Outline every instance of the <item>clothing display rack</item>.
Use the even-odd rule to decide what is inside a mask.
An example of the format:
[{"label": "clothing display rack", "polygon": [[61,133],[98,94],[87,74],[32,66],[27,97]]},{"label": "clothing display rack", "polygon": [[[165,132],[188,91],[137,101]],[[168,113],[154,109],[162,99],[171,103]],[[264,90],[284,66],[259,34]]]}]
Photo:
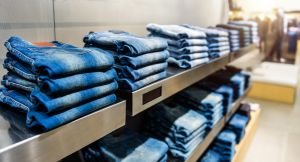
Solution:
[{"label": "clothing display rack", "polygon": [[[230,54],[214,60],[207,64],[201,65],[191,69],[184,70],[171,67],[168,68],[168,77],[133,92],[123,91],[118,90],[118,96],[121,100],[115,104],[78,119],[51,131],[44,133],[32,132],[24,126],[20,126],[23,122],[16,121],[17,117],[11,117],[18,114],[11,111],[4,111],[7,109],[1,109],[0,114],[0,139],[8,142],[0,145],[0,161],[21,161],[25,162],[40,161],[59,161],[82,148],[108,134],[126,125],[126,114],[131,117],[135,116],[140,113],[148,109],[152,106],[162,101],[219,70],[228,64],[257,49],[257,44],[252,44],[248,46]],[[248,89],[243,96],[238,99],[233,105],[231,111],[224,116],[207,135],[201,144],[197,147],[192,155],[185,161],[192,162],[197,161],[220,132],[232,116],[237,110],[241,102],[246,96]],[[21,128],[24,133],[24,137],[13,137],[12,132],[17,128]],[[251,120],[247,128],[247,133],[252,128],[253,122],[258,119],[259,112]],[[244,146],[243,141],[237,147],[237,151],[236,156],[239,156],[239,151]],[[23,117],[18,119],[24,121]],[[237,161],[238,157],[234,159]]]}]

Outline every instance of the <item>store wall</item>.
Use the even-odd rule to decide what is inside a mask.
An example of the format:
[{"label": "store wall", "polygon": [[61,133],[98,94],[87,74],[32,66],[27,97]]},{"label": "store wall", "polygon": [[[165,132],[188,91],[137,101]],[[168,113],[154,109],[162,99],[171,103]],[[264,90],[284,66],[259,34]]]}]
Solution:
[{"label": "store wall", "polygon": [[145,27],[147,23],[151,22],[163,24],[176,24],[189,23],[205,27],[226,21],[228,9],[227,4],[227,0],[55,0],[55,11],[57,39],[62,41],[71,43],[82,46],[82,37],[90,31],[101,31],[111,29],[119,29],[128,31],[136,34],[143,35],[147,34]]}]

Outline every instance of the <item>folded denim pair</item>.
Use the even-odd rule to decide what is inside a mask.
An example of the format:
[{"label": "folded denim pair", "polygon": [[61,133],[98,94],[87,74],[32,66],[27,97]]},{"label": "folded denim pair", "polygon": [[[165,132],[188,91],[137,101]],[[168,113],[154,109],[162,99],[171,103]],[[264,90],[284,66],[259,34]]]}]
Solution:
[{"label": "folded denim pair", "polygon": [[[116,71],[112,69],[106,71],[92,72],[72,75],[60,78],[40,78],[38,81],[34,80],[29,80],[24,77],[18,73],[9,69],[7,70],[12,72],[5,74],[1,83],[1,84],[9,88],[22,90],[28,92],[32,92],[34,88],[38,89],[42,92],[50,96],[54,95],[58,95],[70,93],[75,91],[79,91],[88,88],[101,85],[101,84],[105,84],[114,80],[117,76]],[[31,76],[37,76],[36,74]]]},{"label": "folded denim pair", "polygon": [[155,34],[162,35],[168,37],[172,39],[183,39],[187,38],[194,39],[205,38],[206,36],[205,32],[197,31],[178,25],[163,25],[153,24],[149,24],[147,25],[147,30],[152,33],[150,34]]},{"label": "folded denim pair", "polygon": [[198,162],[221,162],[222,157],[218,152],[214,151],[211,149],[210,148]]},{"label": "folded denim pair", "polygon": [[182,54],[172,53],[171,51],[170,56],[178,60],[186,60],[190,61],[198,59],[206,58],[210,55],[209,54],[208,52],[195,53],[189,54]]},{"label": "folded denim pair", "polygon": [[234,91],[232,87],[225,85],[207,81],[205,81],[205,80],[201,82],[196,85],[198,86],[202,89],[213,92],[218,93],[222,95],[223,95],[224,100],[223,98],[224,113],[226,113],[230,111],[232,106],[233,100],[233,95]]},{"label": "folded denim pair", "polygon": [[207,39],[209,43],[225,43],[229,42],[229,38],[227,37],[208,37]]},{"label": "folded denim pair", "polygon": [[169,58],[168,59],[168,63],[178,66],[178,67],[186,69],[191,68],[204,64],[209,63],[209,59],[208,57],[198,58],[200,59],[195,59],[190,61],[186,59],[178,59],[171,57]]},{"label": "folded denim pair", "polygon": [[75,106],[64,111],[53,113],[47,113],[40,111],[34,111],[35,104],[33,104],[29,98],[29,94],[23,93],[17,91],[11,90],[7,90],[6,88],[2,88],[0,94],[0,100],[1,102],[10,106],[20,111],[27,113],[26,123],[28,127],[39,127],[45,130],[50,130],[57,127],[67,123],[78,118],[93,112],[111,104],[116,102],[116,96],[113,94],[108,94],[105,96],[100,97],[102,98],[97,98],[91,101]]},{"label": "folded denim pair", "polygon": [[110,50],[115,51],[124,55],[132,56],[136,56],[148,53],[156,52],[165,50],[168,47],[167,42],[154,38],[148,38],[140,37],[124,32],[117,33],[112,31],[107,31],[103,32],[92,32],[85,36],[83,40],[86,44],[101,48]]},{"label": "folded denim pair", "polygon": [[190,54],[195,53],[208,52],[209,50],[210,49],[206,46],[192,46],[184,47],[179,49],[175,47],[171,46],[170,46],[167,48],[170,53],[183,54]]},{"label": "folded denim pair", "polygon": [[249,117],[248,116],[244,116],[239,114],[235,114],[231,119],[229,122],[227,127],[225,128],[232,131],[236,134],[236,143],[238,144],[244,136],[245,134],[245,129],[249,120]]},{"label": "folded denim pair", "polygon": [[210,48],[216,48],[225,46],[229,46],[231,44],[228,42],[220,42],[218,43],[212,43],[207,46]]},{"label": "folded denim pair", "polygon": [[169,46],[173,46],[177,48],[182,48],[192,46],[207,46],[208,44],[207,40],[203,38],[204,39],[191,39],[187,38],[176,40],[160,34],[150,34],[150,37],[156,37],[161,39],[167,42]]},{"label": "folded denim pair", "polygon": [[182,26],[198,31],[205,32],[205,33],[207,36],[208,37],[227,37],[229,36],[228,32],[216,29],[206,28],[202,28],[200,27],[187,24],[183,24]]},{"label": "folded denim pair", "polygon": [[84,156],[86,160],[94,162],[98,161],[115,162],[137,162],[144,161],[155,162],[163,162],[167,161],[167,154],[168,148],[167,144],[159,140],[139,134],[130,130],[126,129],[124,132],[119,135],[115,135],[111,134],[106,136],[92,144],[83,149]]},{"label": "folded denim pair", "polygon": [[114,62],[113,57],[109,54],[105,52],[100,52],[96,50],[83,48],[75,48],[53,47],[39,47],[32,44],[18,37],[12,37],[5,42],[5,46],[9,52],[14,58],[23,63],[30,68],[29,70],[40,77],[49,78],[62,77],[68,75],[76,74],[84,72],[94,71],[98,71],[104,69],[110,68]]}]

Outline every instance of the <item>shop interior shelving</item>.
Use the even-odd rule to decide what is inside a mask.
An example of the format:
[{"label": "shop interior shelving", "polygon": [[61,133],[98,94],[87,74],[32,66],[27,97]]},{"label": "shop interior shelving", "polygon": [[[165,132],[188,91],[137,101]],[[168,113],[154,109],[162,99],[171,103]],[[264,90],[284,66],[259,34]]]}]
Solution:
[{"label": "shop interior shelving", "polygon": [[180,69],[172,67],[168,67],[168,77],[159,81],[132,92],[124,91],[119,91],[119,97],[125,99],[127,102],[127,115],[134,116],[141,112],[162,101],[167,98],[188,87],[206,77],[219,70],[231,62],[234,61],[244,55],[257,48],[256,45],[253,44],[247,47],[242,48],[238,51],[225,56],[219,58],[207,64],[201,65],[191,69],[185,70]]},{"label": "shop interior shelving", "polygon": [[15,162],[20,161],[24,162],[43,161],[58,161],[71,154],[102,137],[125,125],[126,113],[126,101],[120,101],[115,104],[102,109],[64,125],[51,131],[44,133],[33,132],[25,127],[25,119],[23,115],[4,108],[0,108],[0,161],[11,161]]},{"label": "shop interior shelving", "polygon": [[[39,161],[58,161],[77,151],[91,143],[127,124],[126,121],[129,116],[133,117],[182,90],[188,87],[219,70],[231,62],[246,54],[257,47],[254,45],[243,48],[239,51],[219,58],[207,64],[190,69],[184,70],[172,67],[168,68],[168,77],[138,90],[133,92],[118,91],[118,96],[127,101],[122,101],[76,120],[51,131],[45,133],[31,132],[24,124],[24,116],[4,108],[0,108],[0,161],[22,161],[26,162]],[[242,98],[233,105],[232,112],[224,117],[210,132],[202,143],[197,148],[194,153],[187,161],[196,161],[224,126],[229,117],[235,112]],[[126,118],[126,112],[128,116]],[[5,105],[0,105],[2,107]]]}]

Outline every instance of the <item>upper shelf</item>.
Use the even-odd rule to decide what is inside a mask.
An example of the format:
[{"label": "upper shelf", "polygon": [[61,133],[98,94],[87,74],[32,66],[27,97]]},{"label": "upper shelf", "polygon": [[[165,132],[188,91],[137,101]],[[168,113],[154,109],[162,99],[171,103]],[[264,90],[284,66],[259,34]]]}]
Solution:
[{"label": "upper shelf", "polygon": [[127,105],[127,115],[134,116],[141,112],[158,103],[169,97],[186,88],[206,77],[219,70],[231,62],[257,48],[256,45],[250,45],[250,46],[243,48],[238,51],[225,56],[219,58],[210,62],[210,63],[198,66],[191,69],[185,70],[177,68],[171,67],[168,68],[168,77],[152,84],[151,84],[133,92],[123,91],[118,92],[120,98],[126,99]]},{"label": "upper shelf", "polygon": [[125,111],[126,101],[120,101],[120,102],[97,111],[53,130],[45,133],[39,133],[33,132],[29,129],[26,129],[24,115],[10,110],[1,105],[0,110],[0,161],[16,161],[29,162],[38,161],[36,162],[45,161],[58,161],[67,156],[117,129],[125,125],[126,112]]}]

